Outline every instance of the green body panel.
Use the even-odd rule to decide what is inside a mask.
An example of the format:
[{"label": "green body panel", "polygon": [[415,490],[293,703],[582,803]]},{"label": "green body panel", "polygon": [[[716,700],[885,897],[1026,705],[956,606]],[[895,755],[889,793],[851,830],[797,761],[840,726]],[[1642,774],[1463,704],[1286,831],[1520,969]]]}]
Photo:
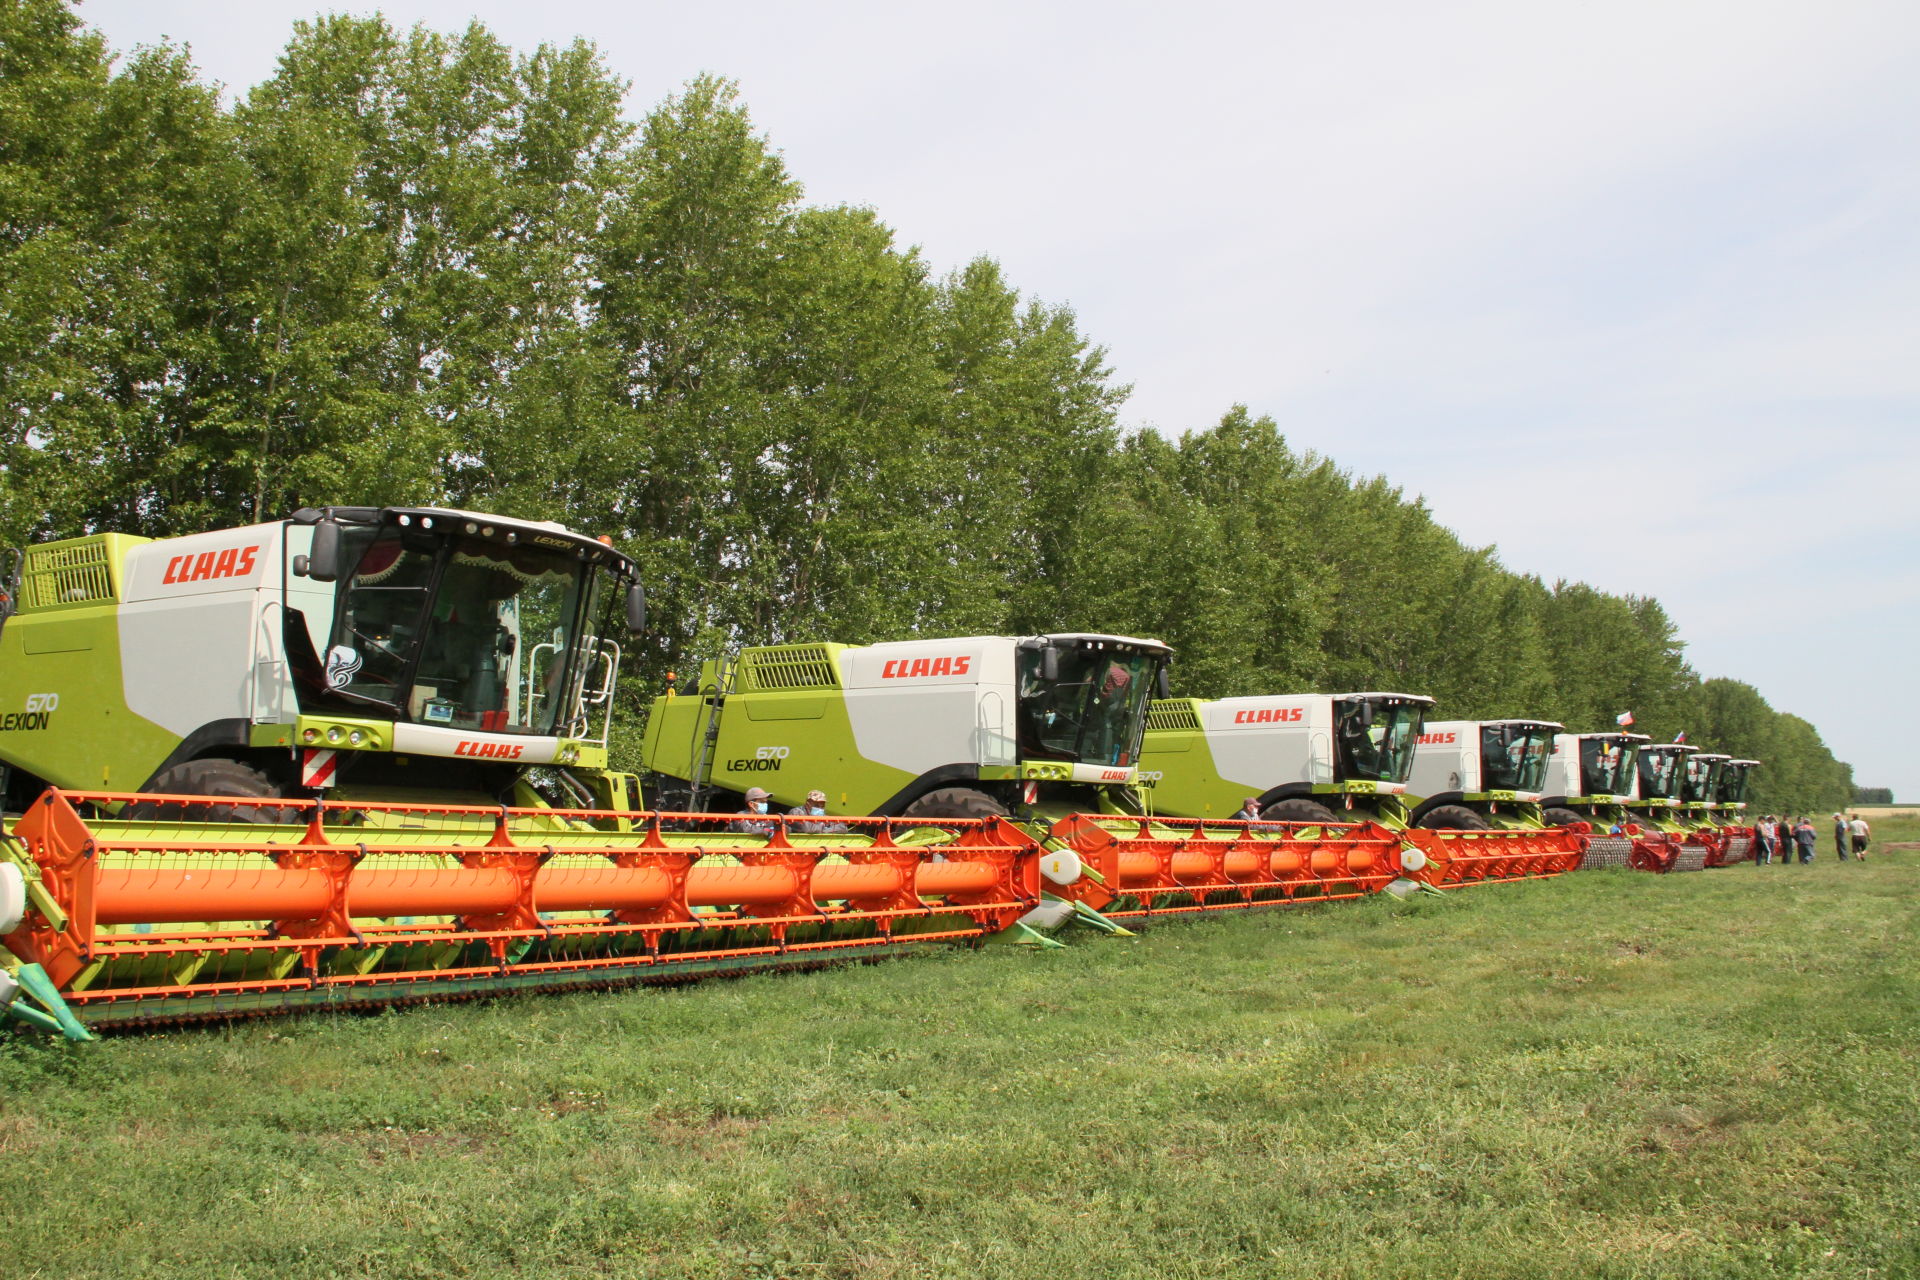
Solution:
[{"label": "green body panel", "polygon": [[[85,588],[55,592],[28,573],[23,582],[22,611],[0,625],[0,760],[55,785],[74,789],[139,788],[180,743],[180,736],[132,712],[125,701],[118,620],[123,566],[128,552],[149,540],[116,534],[37,545],[32,551],[35,561],[85,553],[88,560],[102,559],[94,552],[104,547],[104,561],[91,584],[95,598],[69,602],[59,597]],[[28,704],[51,693],[59,700],[51,710],[31,709]]]},{"label": "green body panel", "polygon": [[836,665],[844,644],[760,647],[743,651],[739,680],[718,710],[710,707],[716,676],[714,663],[703,664],[698,693],[662,695],[653,701],[642,745],[642,766],[651,773],[683,782],[692,779],[710,719],[718,725],[705,771],[709,785],[738,794],[758,785],[771,793],[770,808],[783,809],[801,804],[812,788],[826,791],[830,812],[869,814],[915,780],[914,774],[864,757],[858,752],[843,690],[822,684],[786,689],[760,687],[754,659],[800,651],[825,651]]},{"label": "green body panel", "polygon": [[[1246,786],[1223,779],[1203,728],[1154,728],[1151,718],[1142,742],[1140,765],[1141,775],[1152,780],[1147,796],[1155,813],[1196,818],[1228,818],[1238,812],[1248,792]],[[1197,699],[1181,699],[1191,710],[1198,725],[1201,702]],[[1155,703],[1156,711],[1166,706],[1167,699]]]}]

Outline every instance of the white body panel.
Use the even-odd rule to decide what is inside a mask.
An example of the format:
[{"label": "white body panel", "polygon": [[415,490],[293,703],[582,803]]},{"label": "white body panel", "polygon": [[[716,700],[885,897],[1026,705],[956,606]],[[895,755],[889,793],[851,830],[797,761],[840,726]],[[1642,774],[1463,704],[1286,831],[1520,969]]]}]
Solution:
[{"label": "white body panel", "polygon": [[1004,767],[1016,763],[1014,714],[1016,705],[1015,640],[1005,636],[884,643],[845,650],[839,654],[846,709],[860,756],[917,775],[955,762]]},{"label": "white body panel", "polygon": [[[160,541],[133,548],[126,560],[122,605],[117,615],[122,661],[123,696],[130,711],[182,737],[213,720],[255,718],[256,662],[281,659],[278,629],[262,625],[270,606],[277,616],[283,525],[274,523]],[[276,709],[282,701],[280,689],[267,694]]]},{"label": "white body panel", "polygon": [[1554,745],[1543,779],[1543,795],[1582,798],[1584,794],[1579,758],[1579,744],[1583,734],[1557,734],[1554,739]]},{"label": "white body panel", "polygon": [[1256,794],[1289,783],[1327,784],[1335,780],[1332,742],[1334,697],[1327,695],[1291,695],[1221,699],[1204,705],[1202,726],[1218,775]]},{"label": "white body panel", "polygon": [[1413,795],[1424,798],[1451,792],[1476,793],[1481,791],[1480,721],[1439,721],[1426,723],[1417,743],[1407,789]]},{"label": "white body panel", "polygon": [[398,752],[445,757],[457,757],[497,761],[511,761],[522,764],[546,764],[555,761],[558,748],[557,738],[485,733],[441,727],[400,723],[393,726],[394,747]]}]

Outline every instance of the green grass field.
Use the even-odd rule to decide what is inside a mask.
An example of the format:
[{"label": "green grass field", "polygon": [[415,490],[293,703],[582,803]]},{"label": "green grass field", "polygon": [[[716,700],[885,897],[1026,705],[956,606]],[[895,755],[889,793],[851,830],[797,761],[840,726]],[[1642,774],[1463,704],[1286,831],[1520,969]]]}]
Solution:
[{"label": "green grass field", "polygon": [[1824,848],[1817,864],[1670,876],[1591,873],[1428,898],[1155,926],[1137,941],[1084,938],[1063,953],[938,951],[883,965],[643,991],[434,1007],[375,1016],[271,1020],[76,1046],[24,1036],[0,1041],[0,1254],[9,1280],[33,1276],[1396,1277],[1903,1277],[1920,1275],[1920,849],[1838,866]]}]

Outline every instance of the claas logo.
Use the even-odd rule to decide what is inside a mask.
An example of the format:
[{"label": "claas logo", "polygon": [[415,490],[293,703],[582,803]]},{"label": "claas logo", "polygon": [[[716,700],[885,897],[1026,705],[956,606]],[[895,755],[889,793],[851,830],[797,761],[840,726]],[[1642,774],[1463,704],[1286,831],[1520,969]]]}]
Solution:
[{"label": "claas logo", "polygon": [[1284,722],[1299,722],[1303,720],[1304,708],[1267,708],[1265,709],[1249,709],[1236,712],[1233,723],[1238,724],[1250,724]]},{"label": "claas logo", "polygon": [[882,679],[892,679],[969,674],[971,660],[970,656],[887,660],[883,666]]},{"label": "claas logo", "polygon": [[1418,741],[1419,745],[1451,745],[1457,741],[1457,734],[1453,732],[1437,732],[1435,733],[1424,733],[1419,736]]},{"label": "claas logo", "polygon": [[163,585],[183,583],[211,579],[248,576],[253,571],[260,545],[227,549],[175,556],[168,561],[162,580]]},{"label": "claas logo", "polygon": [[518,759],[524,751],[524,744],[515,744],[467,740],[462,740],[456,747],[454,752],[456,756],[498,759]]}]

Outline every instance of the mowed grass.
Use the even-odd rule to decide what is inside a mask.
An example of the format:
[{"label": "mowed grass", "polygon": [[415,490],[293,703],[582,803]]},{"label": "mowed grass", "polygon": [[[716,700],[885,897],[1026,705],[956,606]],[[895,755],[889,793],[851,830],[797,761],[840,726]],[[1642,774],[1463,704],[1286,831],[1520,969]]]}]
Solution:
[{"label": "mowed grass", "polygon": [[33,1276],[1396,1277],[1899,1277],[1920,1275],[1920,851],[1839,865],[1823,850],[1818,864],[1658,877],[1611,871],[1420,899],[1165,924],[1134,941],[1079,937],[1067,952],[939,951],[888,964],[652,990],[434,1007],[373,1016],[273,1020],[73,1046],[32,1038],[0,1043],[0,1249],[9,1279]]}]

